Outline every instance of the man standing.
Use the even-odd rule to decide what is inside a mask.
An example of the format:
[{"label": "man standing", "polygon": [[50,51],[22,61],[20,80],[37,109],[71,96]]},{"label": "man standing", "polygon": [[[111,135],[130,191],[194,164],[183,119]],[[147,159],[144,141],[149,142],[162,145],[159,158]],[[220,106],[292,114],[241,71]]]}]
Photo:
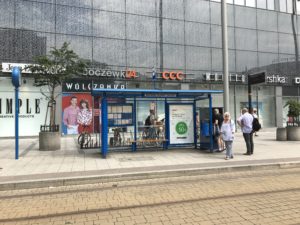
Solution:
[{"label": "man standing", "polygon": [[67,134],[78,134],[78,125],[77,118],[79,111],[80,111],[78,106],[77,105],[77,98],[76,96],[72,96],[70,102],[70,106],[64,109],[63,122],[64,124],[67,128]]},{"label": "man standing", "polygon": [[[220,131],[223,121],[223,116],[220,114],[219,109],[215,108],[213,112],[212,122],[214,126],[215,132],[214,137],[217,142],[218,146],[219,152],[221,152],[225,150],[225,146],[223,141],[220,135]],[[219,132],[216,132],[217,131]]]},{"label": "man standing", "polygon": [[237,120],[237,122],[241,127],[243,134],[244,139],[246,143],[247,151],[244,155],[252,155],[254,150],[253,135],[252,128],[253,116],[249,113],[247,108],[243,108],[241,117]]}]

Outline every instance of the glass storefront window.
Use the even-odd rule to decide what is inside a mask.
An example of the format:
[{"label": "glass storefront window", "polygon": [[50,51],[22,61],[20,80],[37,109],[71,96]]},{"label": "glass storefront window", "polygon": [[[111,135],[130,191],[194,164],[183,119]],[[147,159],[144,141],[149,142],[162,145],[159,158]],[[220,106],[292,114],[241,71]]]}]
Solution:
[{"label": "glass storefront window", "polygon": [[296,4],[297,10],[297,14],[300,14],[300,1],[297,1]]},{"label": "glass storefront window", "polygon": [[254,0],[246,0],[246,6],[252,7],[256,7],[256,1]]},{"label": "glass storefront window", "polygon": [[245,5],[245,1],[243,0],[234,0],[234,3],[237,5]]},{"label": "glass storefront window", "polygon": [[266,9],[267,8],[267,4],[266,0],[257,0],[257,8]]},{"label": "glass storefront window", "polygon": [[210,5],[209,1],[197,0],[185,0],[185,20],[188,21],[193,21],[209,23],[210,19],[209,17],[210,15]]},{"label": "glass storefront window", "polygon": [[267,8],[270,10],[274,10],[275,8],[274,0],[268,0],[267,3]]},{"label": "glass storefront window", "polygon": [[279,7],[281,12],[286,12],[287,10],[287,4],[286,0],[280,0],[279,3]]},{"label": "glass storefront window", "polygon": [[287,1],[287,11],[288,13],[292,13],[293,11],[293,1]]},{"label": "glass storefront window", "polygon": [[125,37],[125,14],[121,13],[109,12],[97,10],[93,10],[93,35],[97,37],[102,37],[117,38],[124,39]]}]

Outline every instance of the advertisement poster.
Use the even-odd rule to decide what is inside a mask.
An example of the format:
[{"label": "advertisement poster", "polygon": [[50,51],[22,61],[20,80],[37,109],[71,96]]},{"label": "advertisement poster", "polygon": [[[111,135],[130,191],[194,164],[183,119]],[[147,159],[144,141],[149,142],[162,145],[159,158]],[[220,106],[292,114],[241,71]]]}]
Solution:
[{"label": "advertisement poster", "polygon": [[[47,101],[45,97],[40,93],[40,89],[32,85],[33,81],[28,79],[26,84],[22,84],[20,88],[19,99],[19,136],[35,136],[39,135],[40,130],[40,126],[45,123],[45,119],[47,108]],[[12,85],[11,78],[1,78],[0,83],[1,83],[0,92],[0,137],[15,137],[15,97],[14,88]]]},{"label": "advertisement poster", "polygon": [[193,105],[170,105],[169,107],[170,121],[170,144],[187,144],[194,143],[194,131],[193,110]]},{"label": "advertisement poster", "polygon": [[86,93],[64,93],[62,99],[62,134],[78,134],[84,131],[91,133],[94,131],[93,127],[93,107],[92,103],[93,103],[91,95]]}]

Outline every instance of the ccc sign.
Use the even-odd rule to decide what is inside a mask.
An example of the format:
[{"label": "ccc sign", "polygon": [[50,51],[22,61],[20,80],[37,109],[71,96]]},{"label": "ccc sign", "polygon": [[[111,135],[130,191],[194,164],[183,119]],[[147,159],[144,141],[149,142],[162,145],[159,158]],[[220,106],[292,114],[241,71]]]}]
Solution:
[{"label": "ccc sign", "polygon": [[162,74],[162,78],[165,80],[183,80],[184,78],[184,74],[181,72],[168,71],[164,71]]}]

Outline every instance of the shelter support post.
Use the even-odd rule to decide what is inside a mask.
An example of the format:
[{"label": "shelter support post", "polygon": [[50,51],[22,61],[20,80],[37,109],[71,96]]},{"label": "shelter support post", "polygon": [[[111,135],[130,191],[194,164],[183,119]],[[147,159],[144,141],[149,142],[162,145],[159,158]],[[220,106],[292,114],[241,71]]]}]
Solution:
[{"label": "shelter support post", "polygon": [[108,151],[108,114],[107,99],[104,95],[101,100],[101,119],[102,127],[101,140],[102,146],[101,144],[101,149],[102,157],[105,159]]},{"label": "shelter support post", "polygon": [[164,143],[164,149],[168,149],[168,148],[170,141],[170,130],[169,123],[170,125],[169,116],[169,106],[167,102],[167,100],[165,100],[165,138],[166,136],[165,140],[166,139]]},{"label": "shelter support post", "polygon": [[132,142],[132,151],[136,151],[137,145],[136,146],[137,134],[137,129],[136,114],[136,98],[134,98],[133,112],[133,116],[134,132],[134,142]]},{"label": "shelter support post", "polygon": [[209,99],[209,126],[210,142],[210,152],[213,152],[213,133],[212,118],[212,113],[213,115],[212,108],[212,98],[211,94],[208,95]]},{"label": "shelter support post", "polygon": [[197,147],[197,131],[198,133],[197,129],[197,125],[196,120],[197,120],[196,111],[196,101],[194,101],[193,108],[193,117],[195,118],[193,118],[194,134],[194,146],[196,150]]}]

